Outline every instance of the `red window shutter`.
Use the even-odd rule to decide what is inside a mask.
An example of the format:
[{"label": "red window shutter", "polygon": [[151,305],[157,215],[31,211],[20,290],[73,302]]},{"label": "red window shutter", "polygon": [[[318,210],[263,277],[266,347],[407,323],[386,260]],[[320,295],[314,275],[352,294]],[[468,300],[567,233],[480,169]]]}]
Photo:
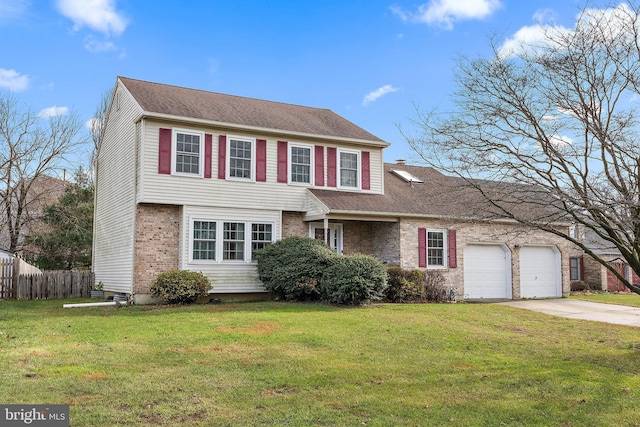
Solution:
[{"label": "red window shutter", "polygon": [[277,146],[277,181],[280,183],[288,183],[288,160],[288,152],[287,154],[288,147],[288,143],[285,141],[278,141]]},{"label": "red window shutter", "polygon": [[457,268],[457,258],[456,235],[456,230],[450,229],[448,232],[448,260],[449,268]]},{"label": "red window shutter", "polygon": [[427,268],[427,233],[426,228],[418,228],[418,266],[422,268]]},{"label": "red window shutter", "polygon": [[212,176],[212,134],[205,134],[204,167],[204,178],[211,178]]},{"label": "red window shutter", "polygon": [[218,159],[218,178],[224,180],[226,177],[226,135],[219,135]]},{"label": "red window shutter", "polygon": [[172,129],[160,128],[159,131],[159,146],[158,169],[158,173],[163,174],[171,174],[171,159],[172,137]]},{"label": "red window shutter", "polygon": [[580,256],[579,261],[579,279],[582,281],[586,280],[585,279],[585,271],[584,260],[584,256]]},{"label": "red window shutter", "polygon": [[370,152],[366,151],[361,152],[362,158],[361,157],[362,168],[362,190],[370,190]]},{"label": "red window shutter", "polygon": [[256,139],[256,181],[261,182],[266,182],[266,155],[267,151],[266,146],[266,140],[262,139]]},{"label": "red window shutter", "polygon": [[332,187],[337,187],[337,182],[336,180],[337,176],[337,151],[335,147],[327,147],[327,186]]},{"label": "red window shutter", "polygon": [[315,164],[315,186],[324,186],[324,147],[317,145],[314,147],[315,153],[314,152]]}]

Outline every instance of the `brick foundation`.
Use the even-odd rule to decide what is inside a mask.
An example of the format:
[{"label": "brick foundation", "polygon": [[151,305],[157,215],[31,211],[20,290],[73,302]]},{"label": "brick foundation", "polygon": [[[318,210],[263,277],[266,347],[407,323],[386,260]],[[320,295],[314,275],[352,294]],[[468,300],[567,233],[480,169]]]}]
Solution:
[{"label": "brick foundation", "polygon": [[181,210],[180,206],[148,204],[138,204],[136,210],[135,237],[134,257],[135,255],[133,293],[148,293],[150,285],[160,272],[178,268],[180,233],[180,224]]}]

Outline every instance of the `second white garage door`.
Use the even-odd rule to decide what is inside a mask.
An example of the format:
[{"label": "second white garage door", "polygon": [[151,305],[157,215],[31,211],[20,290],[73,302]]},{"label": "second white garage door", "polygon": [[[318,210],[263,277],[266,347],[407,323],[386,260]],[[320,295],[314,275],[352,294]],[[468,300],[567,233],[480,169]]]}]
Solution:
[{"label": "second white garage door", "polygon": [[483,298],[498,299],[511,299],[510,260],[505,249],[502,245],[492,245],[470,244],[464,250],[464,294],[466,299],[479,299]]},{"label": "second white garage door", "polygon": [[562,297],[560,254],[556,248],[548,246],[523,246],[520,251],[520,268],[521,298],[539,298]]}]

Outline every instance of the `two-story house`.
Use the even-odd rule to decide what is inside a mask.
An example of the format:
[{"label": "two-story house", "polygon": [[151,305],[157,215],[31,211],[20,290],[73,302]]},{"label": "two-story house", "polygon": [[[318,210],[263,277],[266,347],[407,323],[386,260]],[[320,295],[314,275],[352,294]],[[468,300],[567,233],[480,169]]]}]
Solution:
[{"label": "two-story house", "polygon": [[[118,77],[103,139],[97,158],[94,254],[93,270],[106,291],[131,294],[138,303],[149,299],[148,288],[159,272],[175,268],[201,271],[212,280],[214,294],[241,294],[265,292],[257,277],[253,251],[287,236],[308,236],[325,240],[339,253],[369,253],[389,264],[409,268],[438,269],[461,298],[508,298],[561,296],[569,292],[569,257],[573,248],[562,239],[547,233],[519,228],[513,222],[489,214],[489,209],[457,191],[461,183],[430,168],[383,163],[384,141],[329,110],[252,99]],[[567,224],[558,224],[558,230],[568,230]]]}]

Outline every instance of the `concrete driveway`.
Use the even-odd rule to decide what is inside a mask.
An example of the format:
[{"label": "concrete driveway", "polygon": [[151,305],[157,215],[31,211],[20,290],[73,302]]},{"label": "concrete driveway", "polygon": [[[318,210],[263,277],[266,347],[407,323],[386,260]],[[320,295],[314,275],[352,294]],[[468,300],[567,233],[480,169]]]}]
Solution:
[{"label": "concrete driveway", "polygon": [[640,308],[619,305],[607,304],[563,298],[564,299],[518,300],[499,303],[513,307],[535,311],[551,315],[577,319],[589,320],[622,325],[640,327]]}]

